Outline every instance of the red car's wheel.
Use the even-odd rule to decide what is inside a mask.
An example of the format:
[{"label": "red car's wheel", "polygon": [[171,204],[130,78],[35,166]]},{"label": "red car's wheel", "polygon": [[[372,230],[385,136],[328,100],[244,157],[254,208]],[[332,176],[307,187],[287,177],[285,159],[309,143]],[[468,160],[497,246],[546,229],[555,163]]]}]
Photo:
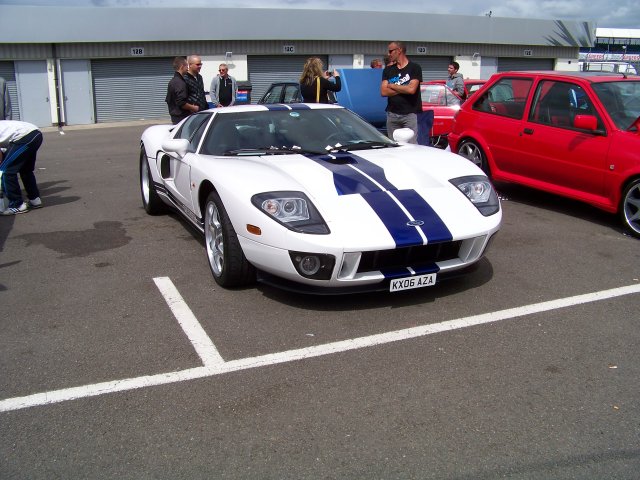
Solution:
[{"label": "red car's wheel", "polygon": [[625,187],[621,201],[620,212],[622,220],[624,224],[633,236],[640,238],[640,179],[635,179]]},{"label": "red car's wheel", "polygon": [[475,141],[471,140],[464,140],[460,145],[458,149],[458,154],[468,159],[483,170],[489,177],[490,174],[489,165],[488,165],[486,156],[481,148]]}]

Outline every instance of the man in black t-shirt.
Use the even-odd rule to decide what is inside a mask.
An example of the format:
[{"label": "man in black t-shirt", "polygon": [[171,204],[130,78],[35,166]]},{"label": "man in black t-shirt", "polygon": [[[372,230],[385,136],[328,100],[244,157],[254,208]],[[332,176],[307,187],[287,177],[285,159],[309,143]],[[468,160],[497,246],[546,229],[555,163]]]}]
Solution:
[{"label": "man in black t-shirt", "polygon": [[382,77],[381,95],[388,98],[387,110],[387,134],[391,139],[395,130],[401,128],[410,128],[415,133],[410,143],[417,143],[418,124],[416,115],[422,111],[422,106],[420,90],[420,84],[422,80],[422,70],[420,65],[410,61],[406,55],[406,48],[402,42],[394,41],[389,44],[388,51],[390,60],[393,64],[385,67]]}]

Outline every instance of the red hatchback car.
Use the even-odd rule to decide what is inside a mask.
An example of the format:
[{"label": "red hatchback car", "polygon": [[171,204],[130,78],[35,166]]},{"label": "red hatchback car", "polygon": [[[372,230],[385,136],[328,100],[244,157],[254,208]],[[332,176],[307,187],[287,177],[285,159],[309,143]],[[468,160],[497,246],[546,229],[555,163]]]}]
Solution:
[{"label": "red hatchback car", "polygon": [[582,72],[505,72],[494,75],[469,101],[464,103],[456,115],[448,140],[452,151],[468,158],[479,166],[496,181],[513,182],[582,201],[612,213],[617,212],[632,235],[640,238],[640,77],[621,74],[597,74]]},{"label": "red hatchback car", "polygon": [[[422,111],[433,110],[434,114],[434,120],[430,136],[432,145],[444,148],[447,144],[446,138],[451,129],[454,117],[463,101],[460,97],[445,84],[445,80],[430,80],[432,81],[422,82],[420,86],[422,105]],[[474,80],[464,79],[465,91],[465,98],[469,97],[479,89],[485,82],[485,80]]]}]

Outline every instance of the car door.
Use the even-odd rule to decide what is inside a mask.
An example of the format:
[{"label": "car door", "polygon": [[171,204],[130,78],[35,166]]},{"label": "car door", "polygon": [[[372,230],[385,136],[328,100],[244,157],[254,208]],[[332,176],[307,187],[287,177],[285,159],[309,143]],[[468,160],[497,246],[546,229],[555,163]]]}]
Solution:
[{"label": "car door", "polygon": [[166,153],[162,156],[160,170],[164,179],[166,188],[172,195],[175,201],[188,210],[193,212],[193,203],[191,197],[191,162],[194,156],[207,124],[211,117],[211,113],[203,113],[190,116],[181,126],[178,132],[176,132],[175,139],[187,139],[189,142],[189,147],[187,152],[182,158],[175,152]]},{"label": "car door", "polygon": [[454,115],[460,108],[461,101],[445,84],[421,84],[420,88],[421,92],[422,108],[423,111],[433,110],[434,117],[431,136],[447,135],[451,130]]},{"label": "car door", "polygon": [[472,127],[475,134],[484,141],[493,160],[492,173],[498,178],[505,174],[513,173],[519,169],[525,108],[533,82],[533,77],[503,77],[477,98],[474,97],[468,101],[474,102],[472,108],[477,115]]},{"label": "car door", "polygon": [[295,84],[289,84],[285,86],[282,99],[282,103],[297,103],[302,102],[302,97],[301,99],[299,85]]},{"label": "car door", "polygon": [[[547,189],[551,188],[560,193],[581,197],[594,195],[599,196],[604,195],[604,179],[607,155],[610,142],[603,123],[594,106],[594,100],[587,91],[574,82],[549,79],[542,80],[537,84],[527,121],[522,130],[522,145],[519,170],[513,172],[527,177],[536,183],[545,184],[539,186]],[[591,115],[597,118],[597,132],[583,130],[573,127],[576,115]]]},{"label": "car door", "polygon": [[263,104],[272,104],[281,103],[283,97],[285,86],[284,84],[272,84],[268,90],[263,96],[258,103]]}]

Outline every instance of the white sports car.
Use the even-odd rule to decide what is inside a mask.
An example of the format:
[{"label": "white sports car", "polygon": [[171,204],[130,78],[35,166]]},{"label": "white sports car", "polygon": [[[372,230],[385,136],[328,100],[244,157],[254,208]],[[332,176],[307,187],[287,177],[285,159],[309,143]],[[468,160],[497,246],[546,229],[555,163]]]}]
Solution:
[{"label": "white sports car", "polygon": [[314,293],[341,293],[372,290],[396,291],[433,285],[439,280],[478,261],[500,226],[502,213],[495,190],[484,173],[466,158],[429,147],[397,143],[387,138],[355,114],[339,106],[314,104],[230,106],[194,114],[175,126],[160,125],[147,128],[141,138],[140,181],[143,204],[148,214],[159,214],[173,207],[205,235],[207,259],[216,283],[224,287],[243,286],[259,280],[285,288]]}]

